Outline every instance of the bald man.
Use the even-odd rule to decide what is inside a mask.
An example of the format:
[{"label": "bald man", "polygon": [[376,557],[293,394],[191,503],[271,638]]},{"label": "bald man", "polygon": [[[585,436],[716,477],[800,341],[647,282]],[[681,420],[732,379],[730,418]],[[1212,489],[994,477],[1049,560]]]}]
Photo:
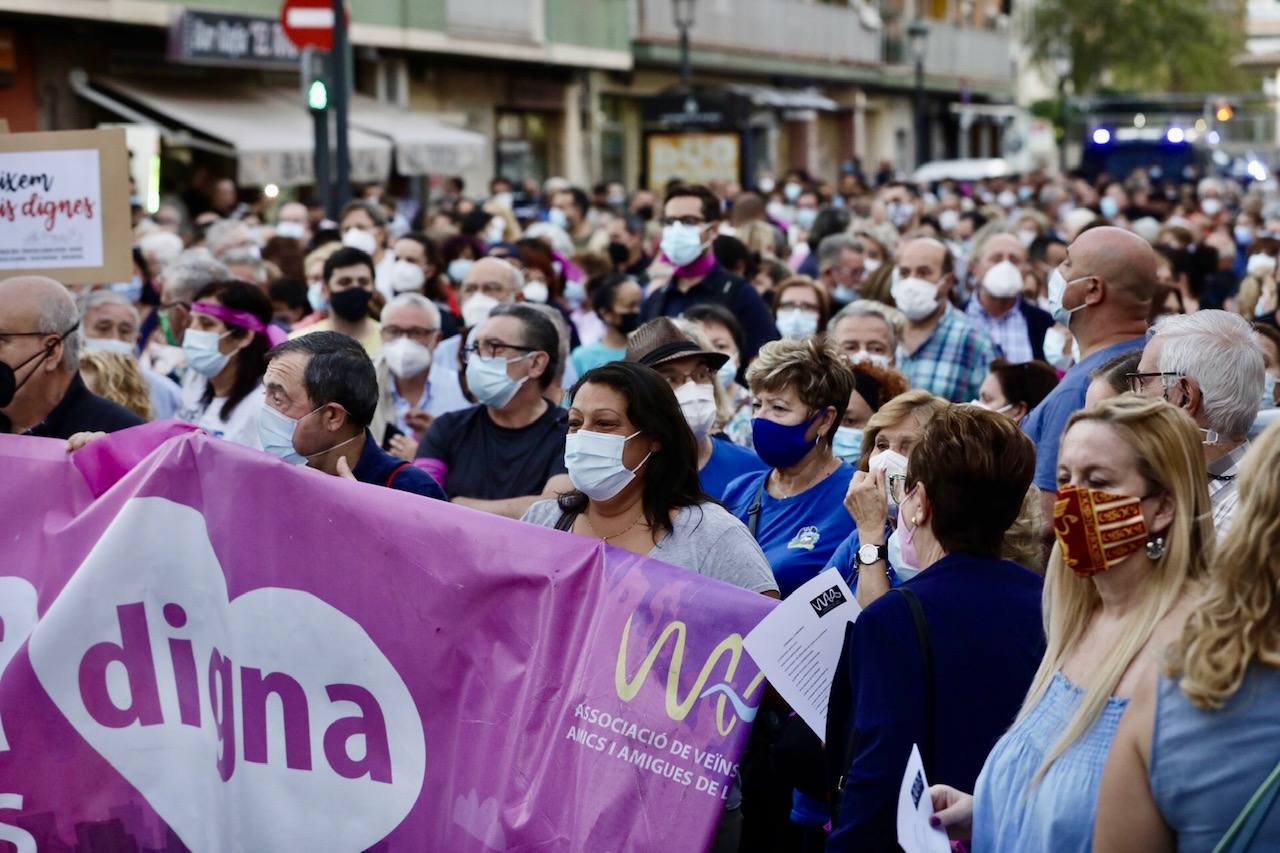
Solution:
[{"label": "bald man", "polygon": [[1144,239],[1124,229],[1107,226],[1087,230],[1068,246],[1066,259],[1053,271],[1048,289],[1054,319],[1068,326],[1079,348],[1078,362],[1068,371],[1059,384],[1025,420],[1022,428],[1037,445],[1036,486],[1042,490],[1046,538],[1052,538],[1052,512],[1056,485],[1057,452],[1069,416],[1084,406],[1091,373],[1113,358],[1144,348],[1147,320],[1155,285],[1157,264],[1155,251]]},{"label": "bald man", "polygon": [[78,370],[82,341],[77,305],[68,290],[56,280],[37,276],[21,276],[0,281],[0,431],[64,439],[80,431],[110,432],[143,423],[141,419],[124,407],[89,393]]},{"label": "bald man", "polygon": [[1013,363],[1020,363],[1036,359],[1045,361],[1044,344],[1045,333],[1055,324],[1049,313],[1021,298],[1027,258],[1026,250],[1018,237],[1010,233],[998,233],[990,236],[976,247],[974,268],[974,295],[967,304],[965,311],[970,320],[989,337],[1000,356]]},{"label": "bald man", "polygon": [[906,242],[899,248],[891,293],[897,307],[906,315],[907,323],[902,335],[897,365],[915,387],[955,402],[966,402],[976,399],[995,352],[988,338],[963,313],[951,307],[949,297],[955,278],[950,251],[935,238],[921,238]]}]

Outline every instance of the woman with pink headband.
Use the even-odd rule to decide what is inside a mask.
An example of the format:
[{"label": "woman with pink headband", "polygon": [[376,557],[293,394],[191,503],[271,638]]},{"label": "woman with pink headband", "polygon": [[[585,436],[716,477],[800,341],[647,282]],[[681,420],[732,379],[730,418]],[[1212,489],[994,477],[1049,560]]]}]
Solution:
[{"label": "woman with pink headband", "polygon": [[287,337],[283,330],[271,325],[272,309],[270,301],[262,288],[240,281],[212,282],[198,292],[191,309],[191,319],[182,344],[189,368],[183,382],[183,404],[177,416],[217,436],[260,450],[256,421],[264,399],[262,380],[265,371],[267,350]]}]

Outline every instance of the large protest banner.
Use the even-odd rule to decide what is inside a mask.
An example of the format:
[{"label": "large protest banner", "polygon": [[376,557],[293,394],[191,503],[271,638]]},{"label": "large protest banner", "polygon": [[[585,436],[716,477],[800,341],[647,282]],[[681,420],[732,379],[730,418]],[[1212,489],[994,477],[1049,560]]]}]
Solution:
[{"label": "large protest banner", "polygon": [[171,437],[145,455],[138,440],[165,426],[154,424],[109,436],[69,458],[60,441],[0,436],[0,839],[20,850],[121,850],[270,851],[700,850],[712,836],[764,685],[740,638],[772,607],[769,599],[580,538],[292,466],[196,432]]},{"label": "large protest banner", "polygon": [[47,275],[65,283],[108,283],[128,280],[132,274],[128,152],[123,128],[103,130],[0,134],[0,279],[20,274]]}]

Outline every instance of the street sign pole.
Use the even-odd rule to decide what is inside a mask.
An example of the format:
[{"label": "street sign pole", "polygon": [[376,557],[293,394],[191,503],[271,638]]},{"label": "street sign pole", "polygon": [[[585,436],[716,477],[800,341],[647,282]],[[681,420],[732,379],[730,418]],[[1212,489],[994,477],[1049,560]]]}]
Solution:
[{"label": "street sign pole", "polygon": [[331,98],[334,107],[335,135],[336,175],[332,187],[335,204],[335,214],[351,198],[350,181],[350,160],[348,134],[348,111],[350,82],[348,78],[350,45],[344,4],[344,0],[333,0],[334,19],[333,24],[333,49],[330,62]]},{"label": "street sign pole", "polygon": [[336,219],[338,212],[332,190],[332,169],[330,161],[328,97],[329,81],[329,62],[327,53],[308,46],[301,53],[301,71],[302,97],[307,106],[313,125],[313,162],[317,200],[322,204],[327,218]]}]

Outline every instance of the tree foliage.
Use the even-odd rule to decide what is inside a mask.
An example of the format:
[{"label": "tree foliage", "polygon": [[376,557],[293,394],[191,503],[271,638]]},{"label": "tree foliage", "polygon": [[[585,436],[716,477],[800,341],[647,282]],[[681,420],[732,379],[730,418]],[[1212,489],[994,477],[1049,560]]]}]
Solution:
[{"label": "tree foliage", "polygon": [[1072,60],[1070,78],[1076,95],[1092,94],[1104,87],[1152,92],[1230,91],[1250,86],[1250,75],[1236,68],[1232,60],[1244,52],[1246,0],[1037,0],[1029,12],[1029,40],[1034,59],[1047,61],[1065,42]]}]

